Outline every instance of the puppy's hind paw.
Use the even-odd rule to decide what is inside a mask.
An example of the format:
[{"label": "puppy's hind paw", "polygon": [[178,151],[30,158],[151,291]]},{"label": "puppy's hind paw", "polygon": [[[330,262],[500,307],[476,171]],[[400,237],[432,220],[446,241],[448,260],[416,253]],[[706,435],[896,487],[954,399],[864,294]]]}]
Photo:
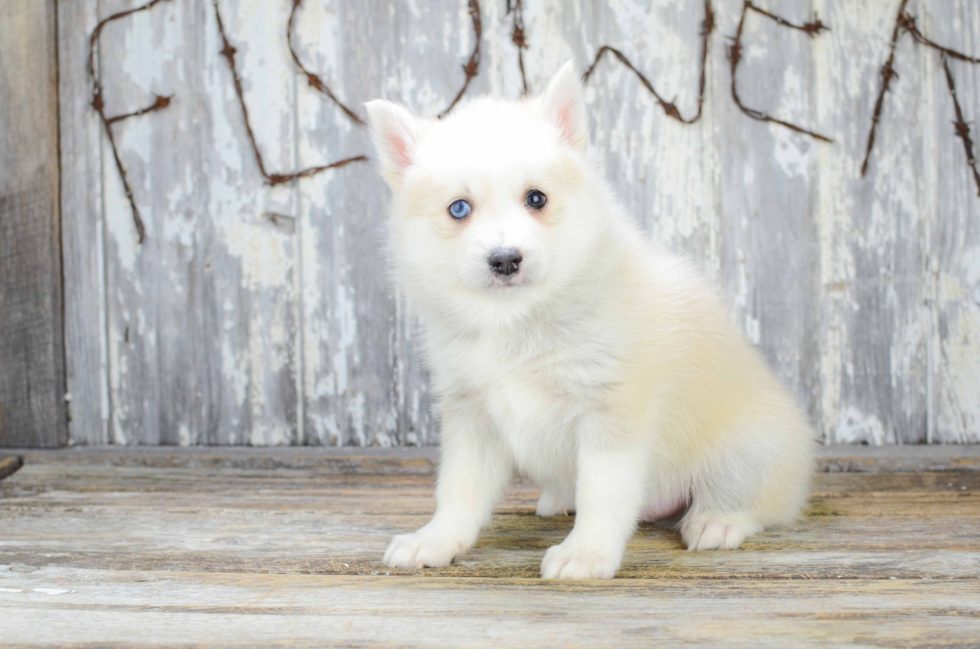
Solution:
[{"label": "puppy's hind paw", "polygon": [[444,567],[449,565],[456,556],[464,551],[464,544],[459,540],[451,536],[443,536],[423,528],[415,533],[395,536],[384,554],[383,563],[391,568],[408,569],[412,570],[427,567]]},{"label": "puppy's hind paw", "polygon": [[568,515],[575,512],[574,496],[566,496],[555,490],[546,488],[539,499],[536,510],[536,516],[545,517],[564,515]]},{"label": "puppy's hind paw", "polygon": [[706,513],[685,517],[681,524],[681,535],[689,551],[713,550],[718,549],[730,550],[738,549],[746,537],[757,532],[760,528],[748,516],[739,514],[720,514]]}]

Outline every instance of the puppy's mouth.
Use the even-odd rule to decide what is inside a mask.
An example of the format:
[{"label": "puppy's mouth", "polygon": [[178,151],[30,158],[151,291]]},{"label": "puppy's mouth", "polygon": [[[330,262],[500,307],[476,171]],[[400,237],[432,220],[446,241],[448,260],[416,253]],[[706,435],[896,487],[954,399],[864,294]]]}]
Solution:
[{"label": "puppy's mouth", "polygon": [[492,276],[486,288],[500,290],[514,289],[527,286],[528,282],[523,272],[518,274],[506,277],[497,275]]}]

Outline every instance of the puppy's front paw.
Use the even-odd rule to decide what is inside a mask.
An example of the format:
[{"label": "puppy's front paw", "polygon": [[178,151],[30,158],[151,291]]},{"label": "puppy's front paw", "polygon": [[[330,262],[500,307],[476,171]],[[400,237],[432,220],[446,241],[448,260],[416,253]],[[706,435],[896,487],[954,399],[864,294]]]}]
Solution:
[{"label": "puppy's front paw", "polygon": [[541,576],[546,579],[610,579],[614,577],[621,563],[621,553],[606,551],[593,548],[587,548],[577,543],[570,537],[560,544],[549,548],[545,554],[541,566]]},{"label": "puppy's front paw", "polygon": [[444,567],[449,565],[455,557],[466,549],[465,544],[458,538],[452,535],[444,534],[423,527],[415,533],[395,536],[384,555],[383,562],[387,567],[405,569],[417,569],[425,567]]}]

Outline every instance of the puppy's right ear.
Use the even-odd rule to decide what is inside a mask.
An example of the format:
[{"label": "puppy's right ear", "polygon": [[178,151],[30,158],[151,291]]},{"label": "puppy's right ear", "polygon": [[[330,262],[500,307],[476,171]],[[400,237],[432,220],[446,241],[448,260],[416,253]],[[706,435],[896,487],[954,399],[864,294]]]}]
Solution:
[{"label": "puppy's right ear", "polygon": [[393,190],[399,188],[406,172],[413,162],[413,154],[422,134],[422,122],[399,104],[383,100],[373,100],[365,104],[368,115],[369,131],[380,162],[382,176]]},{"label": "puppy's right ear", "polygon": [[545,118],[558,128],[564,141],[578,151],[584,151],[588,142],[588,124],[584,104],[582,81],[575,70],[573,61],[568,61],[552,78],[539,99]]}]

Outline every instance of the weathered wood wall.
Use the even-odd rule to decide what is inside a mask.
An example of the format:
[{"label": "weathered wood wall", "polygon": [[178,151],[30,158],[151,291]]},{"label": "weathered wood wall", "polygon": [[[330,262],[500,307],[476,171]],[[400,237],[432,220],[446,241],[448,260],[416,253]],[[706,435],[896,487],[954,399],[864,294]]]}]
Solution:
[{"label": "weathered wood wall", "polygon": [[0,2],[0,446],[51,447],[65,443],[68,433],[64,404],[65,386],[62,314],[58,165],[57,53],[55,47],[56,14],[54,0]]},{"label": "weathered wood wall", "polygon": [[[105,26],[96,56],[109,116],[150,105],[156,95],[175,95],[166,109],[116,123],[114,136],[147,231],[141,246],[108,140],[94,111],[86,63],[89,36],[100,18],[138,5],[130,0],[77,0],[59,5],[66,340],[74,444],[432,444],[437,438],[424,375],[414,345],[418,324],[384,279],[379,248],[387,192],[370,163],[357,163],[274,188],[264,183],[251,150],[211,1],[173,0]],[[588,82],[592,153],[604,162],[608,177],[652,236],[694,256],[731,298],[733,316],[800,396],[827,442],[978,442],[980,429],[980,198],[952,125],[954,110],[937,52],[900,37],[892,92],[886,95],[870,170],[863,179],[859,169],[900,0],[766,0],[765,8],[801,23],[817,14],[831,29],[812,38],[752,13],[746,19],[738,80],[745,103],[834,138],[832,145],[745,116],[733,102],[726,47],[742,12],[743,0],[714,0],[717,27],[710,40],[704,118],[691,127],[668,118],[631,72],[607,56]],[[474,37],[465,1],[306,0],[296,15],[295,42],[301,60],[359,113],[362,102],[381,95],[431,115],[444,109],[458,90]],[[617,46],[686,117],[696,108],[704,4],[671,0],[525,1],[526,73],[532,91],[571,56],[583,70],[602,43]],[[290,58],[285,32],[292,1],[217,0],[241,77],[254,133],[269,172],[286,172],[370,151],[366,133],[307,83]],[[469,91],[518,96],[522,87],[507,0],[482,0],[482,63]],[[980,4],[974,0],[908,1],[924,34],[949,47],[980,57]],[[980,120],[980,65],[950,61],[966,120]]]}]

